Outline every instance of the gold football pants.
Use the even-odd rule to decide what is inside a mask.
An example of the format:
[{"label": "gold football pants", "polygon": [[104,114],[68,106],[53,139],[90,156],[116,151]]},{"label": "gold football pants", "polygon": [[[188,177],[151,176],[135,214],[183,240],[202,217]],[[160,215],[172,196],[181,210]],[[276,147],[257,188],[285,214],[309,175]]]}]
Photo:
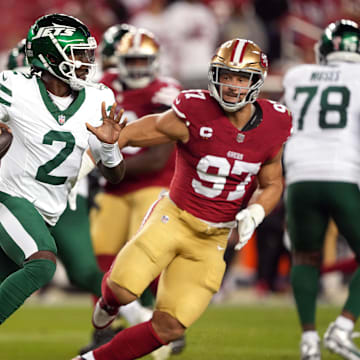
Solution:
[{"label": "gold football pants", "polygon": [[180,209],[167,196],[162,198],[153,208],[141,230],[125,245],[116,258],[109,278],[122,287],[139,296],[155,277],[161,274],[156,302],[156,309],[168,313],[182,323],[185,327],[189,327],[204,312],[212,297],[218,290],[221,284],[225,268],[223,257],[226,245],[229,229],[211,227],[187,212]]}]

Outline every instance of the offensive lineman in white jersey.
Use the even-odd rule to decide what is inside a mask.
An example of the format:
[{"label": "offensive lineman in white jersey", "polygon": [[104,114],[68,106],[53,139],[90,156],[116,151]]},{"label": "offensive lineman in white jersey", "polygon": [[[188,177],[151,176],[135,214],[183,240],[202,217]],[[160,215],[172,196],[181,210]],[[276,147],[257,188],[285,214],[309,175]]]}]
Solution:
[{"label": "offensive lineman in white jersey", "polygon": [[[0,74],[0,120],[11,128],[14,138],[11,148],[2,160],[0,173],[0,324],[6,320],[32,293],[49,282],[55,271],[57,250],[51,231],[66,206],[68,193],[78,177],[84,152],[89,147],[103,175],[110,181],[117,183],[122,179],[125,168],[117,143],[122,125],[119,124],[121,113],[115,116],[116,105],[111,89],[91,84],[91,78],[94,68],[94,53],[96,42],[85,25],[73,17],[60,14],[53,14],[40,17],[29,30],[26,43],[26,54],[32,69],[31,75],[8,70]],[[108,116],[106,110],[111,108]]]},{"label": "offensive lineman in white jersey", "polygon": [[[301,65],[289,71],[284,78],[285,98],[286,104],[293,113],[295,131],[286,146],[284,156],[287,190],[286,209],[293,256],[291,279],[295,299],[303,333],[300,348],[302,360],[321,360],[320,339],[315,326],[316,301],[325,233],[330,218],[333,218],[340,231],[347,240],[358,261],[360,260],[360,223],[358,219],[360,211],[360,193],[358,184],[360,179],[360,103],[359,99],[360,85],[360,30],[357,24],[348,20],[341,20],[328,25],[315,48],[318,62],[316,65]],[[360,351],[352,341],[354,325],[360,313],[360,270],[357,268],[350,283],[348,297],[341,314],[328,328],[324,336],[324,346],[346,359],[355,360],[360,358]]]}]

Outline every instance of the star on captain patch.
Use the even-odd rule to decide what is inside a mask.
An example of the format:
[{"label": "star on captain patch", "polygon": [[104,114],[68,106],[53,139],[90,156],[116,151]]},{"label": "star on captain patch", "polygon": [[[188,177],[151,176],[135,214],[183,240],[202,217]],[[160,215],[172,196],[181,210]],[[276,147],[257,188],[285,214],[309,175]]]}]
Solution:
[{"label": "star on captain patch", "polygon": [[238,133],[236,139],[236,140],[238,143],[242,143],[244,141],[245,137],[245,135],[241,133]]},{"label": "star on captain patch", "polygon": [[63,115],[59,115],[58,117],[58,121],[60,125],[63,125],[65,123],[66,119],[67,118]]}]

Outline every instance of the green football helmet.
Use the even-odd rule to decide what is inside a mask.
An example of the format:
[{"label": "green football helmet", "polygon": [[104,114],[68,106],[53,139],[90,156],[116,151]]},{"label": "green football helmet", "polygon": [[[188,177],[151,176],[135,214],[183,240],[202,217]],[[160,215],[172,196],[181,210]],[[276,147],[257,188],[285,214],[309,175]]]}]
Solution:
[{"label": "green football helmet", "polygon": [[105,70],[111,67],[116,67],[119,59],[115,55],[116,49],[121,39],[124,35],[130,31],[132,32],[137,29],[133,26],[125,23],[121,24],[114,25],[109,28],[104,32],[102,40],[99,46],[100,53],[101,57],[102,69]]},{"label": "green football helmet", "polygon": [[18,42],[18,43],[10,52],[8,57],[7,68],[9,70],[15,70],[24,69],[28,67],[28,65],[25,52],[25,46],[26,40],[25,38]]},{"label": "green football helmet", "polygon": [[[43,70],[47,71],[56,77],[69,84],[73,90],[79,91],[86,85],[96,85],[91,81],[96,71],[95,58],[96,40],[91,35],[86,25],[74,17],[62,14],[50,14],[39,18],[29,30],[26,41],[26,53],[29,64],[36,70]],[[85,70],[77,77],[76,70],[81,68]]]},{"label": "green football helmet", "polygon": [[343,19],[332,23],[327,26],[321,38],[315,46],[315,53],[317,62],[321,64],[325,64],[332,61],[360,62],[360,30],[358,24],[352,20]]}]

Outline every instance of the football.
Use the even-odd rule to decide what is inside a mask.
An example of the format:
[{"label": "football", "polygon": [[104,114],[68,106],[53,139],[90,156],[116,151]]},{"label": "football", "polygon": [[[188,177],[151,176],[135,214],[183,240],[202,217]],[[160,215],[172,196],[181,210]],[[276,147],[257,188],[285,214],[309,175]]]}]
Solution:
[{"label": "football", "polygon": [[12,142],[13,136],[6,128],[2,127],[0,129],[1,133],[0,134],[0,159],[5,155],[9,148]]}]

